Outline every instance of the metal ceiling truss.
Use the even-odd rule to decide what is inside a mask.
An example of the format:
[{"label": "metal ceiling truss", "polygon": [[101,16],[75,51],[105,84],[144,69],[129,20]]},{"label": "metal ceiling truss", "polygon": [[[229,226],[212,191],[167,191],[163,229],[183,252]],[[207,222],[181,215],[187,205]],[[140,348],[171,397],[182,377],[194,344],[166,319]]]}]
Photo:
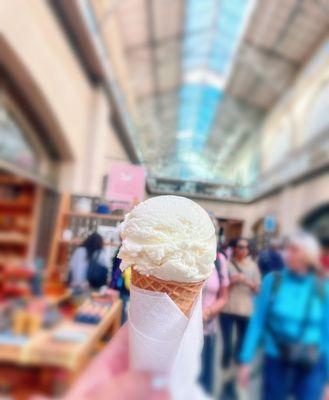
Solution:
[{"label": "metal ceiling truss", "polygon": [[[265,115],[288,88],[310,53],[328,31],[329,20],[326,5],[329,11],[329,0],[263,0],[257,2],[239,46],[232,60],[233,65],[226,86],[226,93],[217,108],[216,115],[203,148],[199,152],[200,169],[203,164],[218,170],[218,177],[223,180],[221,164],[227,162],[250,136],[258,133]],[[175,152],[178,133],[178,120],[182,99],[180,94],[186,79],[183,68],[184,62],[192,62],[195,56],[200,57],[200,52],[195,53],[194,49],[183,45],[186,39],[193,37],[206,38],[201,66],[205,67],[211,51],[210,40],[216,33],[216,16],[212,15],[213,21],[212,25],[195,25],[196,29],[186,30],[186,22],[191,0],[125,0],[117,3],[115,10],[120,14],[120,24],[123,34],[125,51],[133,80],[132,85],[141,115],[140,140],[143,145],[144,157],[150,170],[175,175],[175,164],[178,172],[181,161]],[[198,11],[200,19],[212,12],[209,8],[211,3],[217,11],[223,0],[203,1],[198,4]],[[197,105],[186,102],[186,115],[193,115]],[[206,109],[209,99],[203,96],[198,99]],[[225,42],[220,42],[222,47],[220,55],[225,53]]]}]

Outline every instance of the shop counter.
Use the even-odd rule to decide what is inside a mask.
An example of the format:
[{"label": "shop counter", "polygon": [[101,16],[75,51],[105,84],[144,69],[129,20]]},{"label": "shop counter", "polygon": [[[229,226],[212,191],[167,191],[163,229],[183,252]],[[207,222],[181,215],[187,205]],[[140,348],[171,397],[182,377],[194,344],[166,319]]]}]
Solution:
[{"label": "shop counter", "polygon": [[[11,395],[15,392],[20,393],[20,387],[19,372],[26,376],[31,372],[31,381],[36,391],[40,391],[49,395],[58,394],[74,381],[95,353],[101,349],[105,342],[115,334],[121,325],[122,303],[118,298],[113,304],[98,324],[91,324],[76,322],[72,319],[66,318],[53,328],[49,329],[42,329],[31,337],[8,335],[6,342],[3,337],[0,346],[0,374],[2,383],[4,382],[9,386]],[[28,395],[34,392],[26,388],[22,391]],[[17,395],[17,399],[29,398]],[[13,379],[13,369],[15,373],[15,379]]]}]

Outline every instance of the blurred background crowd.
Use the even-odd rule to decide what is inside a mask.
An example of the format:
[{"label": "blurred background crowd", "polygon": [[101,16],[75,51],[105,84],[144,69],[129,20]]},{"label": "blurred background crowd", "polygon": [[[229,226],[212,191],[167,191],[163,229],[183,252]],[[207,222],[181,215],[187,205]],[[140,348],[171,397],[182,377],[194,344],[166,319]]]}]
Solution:
[{"label": "blurred background crowd", "polygon": [[329,391],[327,386],[329,366],[328,340],[329,334],[328,267],[327,263],[328,249],[325,245],[321,248],[315,237],[305,232],[300,232],[292,235],[284,241],[273,239],[255,256],[251,256],[249,240],[241,237],[234,240],[227,246],[219,245],[215,271],[206,283],[203,294],[204,346],[202,357],[203,367],[200,380],[206,391],[220,399],[264,399],[327,399]]},{"label": "blurred background crowd", "polygon": [[205,208],[213,220],[218,237],[216,267],[204,290],[204,345],[200,382],[215,398],[286,399],[291,392],[298,400],[318,400],[328,375],[326,280],[329,262],[329,0],[0,0],[0,399],[26,399],[37,393],[53,397],[64,394],[112,338],[125,320],[129,302],[130,272],[121,273],[117,256],[120,245],[119,223],[134,205],[159,193],[188,196]]}]

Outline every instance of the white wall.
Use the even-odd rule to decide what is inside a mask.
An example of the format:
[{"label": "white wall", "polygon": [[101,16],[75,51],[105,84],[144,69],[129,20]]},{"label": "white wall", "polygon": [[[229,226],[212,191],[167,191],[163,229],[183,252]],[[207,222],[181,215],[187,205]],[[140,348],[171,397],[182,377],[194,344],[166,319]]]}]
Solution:
[{"label": "white wall", "polygon": [[[315,52],[313,56],[300,73],[291,87],[280,101],[276,105],[266,118],[262,133],[262,172],[265,173],[273,168],[281,161],[290,156],[291,152],[311,142],[314,137],[310,137],[308,133],[308,127],[311,110],[317,97],[321,92],[321,90],[326,84],[329,91],[329,37],[327,37]],[[318,134],[324,133],[319,130]]]},{"label": "white wall", "polygon": [[[48,2],[43,0],[12,0],[8,1],[0,1],[0,38],[8,50],[5,54],[0,53],[5,64],[21,87],[26,92],[28,99],[48,126],[50,134],[59,151],[69,155],[57,165],[59,172],[59,190],[67,192],[94,194],[99,194],[101,187],[101,178],[106,171],[109,157],[115,156],[127,161],[127,156],[110,124],[110,113],[108,103],[102,90],[96,88],[91,85],[65,34]],[[7,53],[12,56],[6,59]]]}]

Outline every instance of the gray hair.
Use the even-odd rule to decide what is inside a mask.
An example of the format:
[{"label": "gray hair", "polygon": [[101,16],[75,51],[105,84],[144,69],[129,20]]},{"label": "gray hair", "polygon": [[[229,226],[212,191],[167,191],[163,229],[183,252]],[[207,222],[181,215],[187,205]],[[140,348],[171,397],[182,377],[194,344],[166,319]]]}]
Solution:
[{"label": "gray hair", "polygon": [[301,231],[294,234],[289,237],[288,243],[296,246],[302,249],[311,267],[319,268],[320,264],[320,246],[318,240],[312,235],[304,231]]}]

